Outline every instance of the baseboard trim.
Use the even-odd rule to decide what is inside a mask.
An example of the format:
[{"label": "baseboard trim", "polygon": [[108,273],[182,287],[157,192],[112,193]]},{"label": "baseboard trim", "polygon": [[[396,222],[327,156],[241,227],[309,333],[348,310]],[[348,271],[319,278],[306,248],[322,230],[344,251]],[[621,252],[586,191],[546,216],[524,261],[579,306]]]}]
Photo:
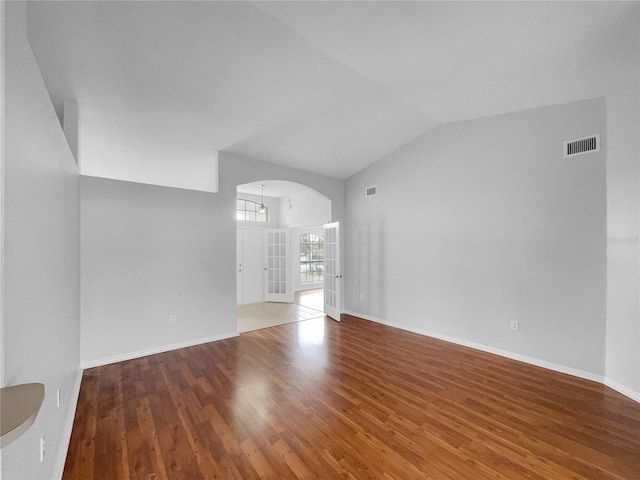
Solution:
[{"label": "baseboard trim", "polygon": [[610,388],[634,400],[640,404],[640,392],[635,391],[609,378],[605,377],[604,381],[603,383]]},{"label": "baseboard trim", "polygon": [[143,357],[155,354],[162,353],[174,350],[231,338],[238,336],[238,332],[234,331],[214,336],[207,337],[161,346],[114,356],[82,362],[80,366],[84,369],[92,368],[119,362]]},{"label": "baseboard trim", "polygon": [[53,476],[54,479],[62,479],[72,432],[83,374],[83,369],[80,367],[76,374],[73,384],[62,432],[60,437],[60,441],[54,465]]},{"label": "baseboard trim", "polygon": [[351,311],[345,310],[343,313],[404,330],[434,338],[467,347],[519,361],[540,367],[592,381],[602,384],[640,403],[640,393],[635,391],[601,375],[590,372],[543,360],[488,346],[433,332],[385,320],[380,318]]}]

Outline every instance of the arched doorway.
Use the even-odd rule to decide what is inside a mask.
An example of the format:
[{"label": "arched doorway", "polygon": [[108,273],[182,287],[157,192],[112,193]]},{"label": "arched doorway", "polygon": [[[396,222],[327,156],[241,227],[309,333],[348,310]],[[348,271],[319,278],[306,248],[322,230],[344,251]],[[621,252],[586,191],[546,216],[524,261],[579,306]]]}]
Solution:
[{"label": "arched doorway", "polygon": [[304,185],[295,182],[276,180],[263,180],[237,186],[237,259],[237,276],[236,283],[238,310],[238,331],[243,332],[275,325],[324,316],[323,305],[322,257],[323,251],[323,225],[330,222],[332,217],[331,202],[327,197]]}]

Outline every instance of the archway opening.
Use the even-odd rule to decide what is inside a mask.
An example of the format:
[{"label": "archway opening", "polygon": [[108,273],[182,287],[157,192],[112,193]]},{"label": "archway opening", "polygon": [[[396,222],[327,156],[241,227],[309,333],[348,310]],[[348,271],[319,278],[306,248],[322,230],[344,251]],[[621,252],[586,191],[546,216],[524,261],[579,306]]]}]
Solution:
[{"label": "archway opening", "polygon": [[237,186],[236,222],[237,226],[236,260],[237,270],[236,284],[238,311],[238,329],[240,333],[262,328],[324,316],[323,307],[323,252],[323,225],[332,221],[331,200],[308,186],[293,182],[278,180],[262,180]]}]

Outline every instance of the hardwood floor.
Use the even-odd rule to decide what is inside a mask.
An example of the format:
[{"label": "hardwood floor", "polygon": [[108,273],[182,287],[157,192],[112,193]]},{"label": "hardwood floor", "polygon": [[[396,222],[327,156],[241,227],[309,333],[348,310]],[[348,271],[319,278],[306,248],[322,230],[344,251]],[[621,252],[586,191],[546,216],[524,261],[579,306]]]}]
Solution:
[{"label": "hardwood floor", "polygon": [[640,479],[640,405],[602,385],[344,315],[342,323],[321,318],[250,332],[235,338],[85,370],[65,470],[64,479],[311,479],[538,479]]}]

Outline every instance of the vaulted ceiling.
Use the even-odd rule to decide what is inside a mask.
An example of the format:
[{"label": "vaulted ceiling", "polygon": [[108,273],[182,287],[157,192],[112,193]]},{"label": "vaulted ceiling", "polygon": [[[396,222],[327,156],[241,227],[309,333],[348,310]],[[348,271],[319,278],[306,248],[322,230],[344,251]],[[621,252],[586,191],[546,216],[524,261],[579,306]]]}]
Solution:
[{"label": "vaulted ceiling", "polygon": [[207,190],[202,183],[218,151],[227,151],[343,180],[439,124],[606,95],[638,64],[638,2],[198,2],[177,1],[141,2],[44,2],[28,4],[28,37],[56,110],[61,115],[63,100],[78,102],[80,109],[82,174]]}]

